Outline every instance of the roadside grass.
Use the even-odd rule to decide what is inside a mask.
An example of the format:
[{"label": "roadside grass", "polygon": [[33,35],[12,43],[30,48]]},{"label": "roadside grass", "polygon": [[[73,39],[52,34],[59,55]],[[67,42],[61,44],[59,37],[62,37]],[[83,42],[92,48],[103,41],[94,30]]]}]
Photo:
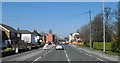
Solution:
[{"label": "roadside grass", "polygon": [[[82,48],[84,48],[92,50],[92,51],[96,51],[103,52],[103,50],[101,49],[93,49],[95,48],[90,49],[91,48],[89,46],[81,45],[77,45],[80,46]],[[120,53],[109,51],[111,50],[107,50],[105,53],[105,54],[117,56],[120,56]]]}]

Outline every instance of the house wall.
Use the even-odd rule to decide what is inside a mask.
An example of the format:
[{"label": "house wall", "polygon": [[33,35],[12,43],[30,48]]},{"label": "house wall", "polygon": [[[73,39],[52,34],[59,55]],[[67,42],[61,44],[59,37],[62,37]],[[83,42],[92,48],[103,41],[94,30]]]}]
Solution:
[{"label": "house wall", "polygon": [[40,37],[33,34],[32,35],[32,42],[33,44],[37,44],[39,38]]},{"label": "house wall", "polygon": [[32,39],[32,35],[30,34],[21,34],[21,40],[23,40],[28,43],[29,43],[33,42],[31,41]]},{"label": "house wall", "polygon": [[4,27],[0,25],[0,29],[5,32],[8,38],[10,38],[10,30],[9,30]]},{"label": "house wall", "polygon": [[53,42],[53,35],[49,33],[47,34],[46,35],[46,41],[51,42]]},{"label": "house wall", "polygon": [[69,41],[70,43],[72,39],[73,41],[74,37],[71,35],[69,35]]},{"label": "house wall", "polygon": [[43,42],[46,42],[46,36],[43,36],[42,39]]},{"label": "house wall", "polygon": [[1,31],[2,29],[1,34],[1,38],[0,39],[2,44],[2,48],[7,47],[9,47],[11,43],[9,44],[8,40],[10,37],[10,31],[5,28],[1,26],[0,27]]}]

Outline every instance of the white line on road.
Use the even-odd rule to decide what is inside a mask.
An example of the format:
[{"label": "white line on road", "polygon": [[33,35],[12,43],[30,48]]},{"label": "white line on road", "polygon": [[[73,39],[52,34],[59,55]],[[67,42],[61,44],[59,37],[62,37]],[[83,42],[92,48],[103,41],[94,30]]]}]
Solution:
[{"label": "white line on road", "polygon": [[67,58],[67,61],[70,63],[70,60],[66,51],[64,49],[65,54]]},{"label": "white line on road", "polygon": [[89,55],[90,54],[84,53],[85,55]]},{"label": "white line on road", "polygon": [[[41,56],[39,57],[32,62],[34,62],[40,59],[41,58],[43,58]],[[48,52],[50,52],[55,48],[53,48]],[[48,53],[47,51],[44,55],[48,54]]]},{"label": "white line on road", "polygon": [[66,56],[67,57],[68,57],[67,53]]},{"label": "white line on road", "polygon": [[79,52],[84,53],[83,51],[79,51]]},{"label": "white line on road", "polygon": [[36,61],[41,58],[43,58],[41,56],[36,59],[33,61]]},{"label": "white line on road", "polygon": [[45,56],[47,53],[46,51]]},{"label": "white line on road", "polygon": [[93,56],[87,53],[83,53],[88,56],[93,57]]},{"label": "white line on road", "polygon": [[102,61],[104,61],[102,59],[98,58],[97,59],[97,60]]},{"label": "white line on road", "polygon": [[91,57],[92,57],[92,55],[88,55]]},{"label": "white line on road", "polygon": [[67,58],[68,58],[68,56],[65,50],[64,51]]},{"label": "white line on road", "polygon": [[71,60],[67,59],[69,63],[71,62],[69,61]]}]

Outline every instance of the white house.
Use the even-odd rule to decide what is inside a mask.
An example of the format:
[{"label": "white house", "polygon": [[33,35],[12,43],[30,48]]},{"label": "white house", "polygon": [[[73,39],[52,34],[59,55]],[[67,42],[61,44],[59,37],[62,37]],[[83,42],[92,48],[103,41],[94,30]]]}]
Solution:
[{"label": "white house", "polygon": [[25,41],[27,43],[32,43],[32,33],[30,31],[26,30],[18,30],[19,34],[18,36],[19,36],[21,40]]},{"label": "white house", "polygon": [[42,35],[40,35],[35,29],[32,33],[33,35],[32,36],[32,40],[33,44],[39,44],[39,43],[42,39]]},{"label": "white house", "polygon": [[77,38],[76,42],[81,39],[79,38],[79,40],[76,36],[78,35],[79,36],[79,33],[71,33],[69,36],[69,42],[71,42],[71,41],[76,39]]}]

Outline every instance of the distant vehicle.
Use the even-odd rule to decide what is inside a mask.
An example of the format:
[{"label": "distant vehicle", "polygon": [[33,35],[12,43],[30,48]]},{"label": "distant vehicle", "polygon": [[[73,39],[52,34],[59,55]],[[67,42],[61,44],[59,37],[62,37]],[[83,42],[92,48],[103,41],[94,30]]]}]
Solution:
[{"label": "distant vehicle", "polygon": [[62,44],[67,44],[64,42],[62,42]]},{"label": "distant vehicle", "polygon": [[43,48],[45,50],[49,49],[48,48],[48,44],[45,44]]},{"label": "distant vehicle", "polygon": [[64,50],[64,49],[63,45],[56,45],[56,50]]},{"label": "distant vehicle", "polygon": [[53,44],[51,45],[54,47],[57,45]]}]

